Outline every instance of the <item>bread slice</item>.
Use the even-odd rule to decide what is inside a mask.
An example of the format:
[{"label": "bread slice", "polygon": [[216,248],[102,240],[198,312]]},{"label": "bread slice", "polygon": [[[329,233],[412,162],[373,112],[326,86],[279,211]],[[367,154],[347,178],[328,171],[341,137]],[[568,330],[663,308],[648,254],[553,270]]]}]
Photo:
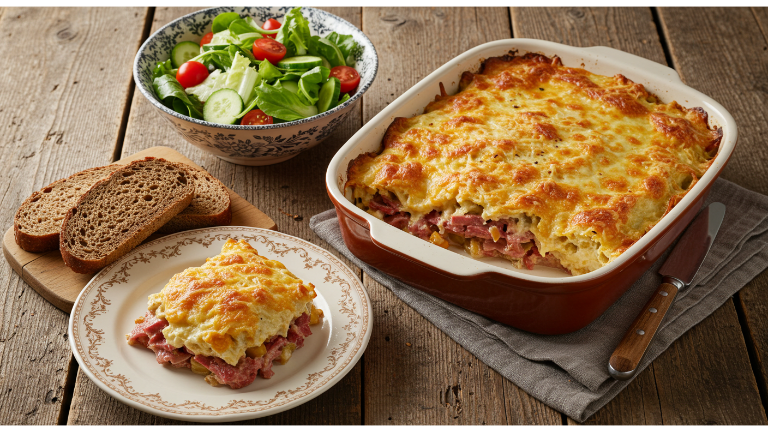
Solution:
[{"label": "bread slice", "polygon": [[188,165],[184,165],[193,181],[195,188],[195,195],[190,205],[164,225],[157,232],[165,234],[194,229],[214,226],[229,225],[232,217],[230,195],[225,186],[218,180],[205,171]]},{"label": "bread slice", "polygon": [[68,211],[63,222],[60,240],[60,249],[64,263],[77,273],[92,273],[110,264],[132,249],[190,204],[194,196],[194,185],[183,165],[149,157],[130,164],[113,172],[110,176],[98,182],[82,196],[75,206]]},{"label": "bread slice", "polygon": [[56,181],[35,192],[23,202],[15,214],[14,223],[15,242],[23,249],[30,252],[43,252],[58,249],[61,225],[67,211],[76,204],[80,197],[98,181],[120,168],[120,165],[107,165],[78,172],[67,178]]}]

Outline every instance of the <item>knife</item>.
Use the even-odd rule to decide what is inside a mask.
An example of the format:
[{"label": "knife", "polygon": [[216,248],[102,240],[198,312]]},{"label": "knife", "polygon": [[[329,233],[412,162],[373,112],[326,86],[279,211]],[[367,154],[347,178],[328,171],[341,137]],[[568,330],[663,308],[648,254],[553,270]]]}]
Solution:
[{"label": "knife", "polygon": [[637,368],[665,315],[678,293],[689,286],[709,251],[723,220],[726,208],[724,204],[716,202],[709,205],[697,216],[680,239],[659,271],[662,278],[662,282],[630,327],[610,357],[608,366],[609,374],[617,380],[628,380],[635,375]]}]

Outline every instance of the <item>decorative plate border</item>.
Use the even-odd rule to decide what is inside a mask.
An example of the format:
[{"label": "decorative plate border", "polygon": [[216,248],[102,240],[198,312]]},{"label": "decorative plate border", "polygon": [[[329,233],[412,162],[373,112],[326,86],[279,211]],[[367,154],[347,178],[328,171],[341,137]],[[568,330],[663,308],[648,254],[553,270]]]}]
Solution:
[{"label": "decorative plate border", "polygon": [[[274,231],[248,227],[213,227],[179,233],[161,238],[136,248],[123,258],[105,268],[94,277],[79,295],[71,314],[69,326],[70,340],[74,354],[88,376],[103,390],[121,396],[138,408],[156,414],[184,420],[205,421],[200,417],[211,416],[213,421],[221,421],[223,416],[238,416],[231,421],[274,414],[298,405],[297,401],[310,395],[317,396],[343,377],[360,357],[369,340],[372,326],[368,296],[357,276],[344,264],[329,252],[298,238]],[[326,272],[324,282],[338,286],[342,294],[338,305],[340,313],[350,320],[343,328],[346,332],[345,340],[333,347],[323,370],[309,374],[303,384],[293,389],[279,391],[269,400],[250,401],[242,399],[231,399],[227,405],[212,406],[200,401],[185,400],[182,404],[165,401],[159,393],[142,393],[134,389],[129,378],[110,369],[114,361],[100,356],[99,348],[104,342],[104,330],[95,328],[93,322],[96,317],[105,313],[111,304],[104,292],[117,285],[127,283],[131,268],[138,263],[148,263],[154,259],[167,259],[180,255],[183,247],[198,244],[208,248],[214,242],[228,239],[244,239],[267,247],[270,253],[283,257],[294,252],[303,260],[305,269],[320,268]],[[286,244],[273,241],[267,237],[278,237],[300,243],[303,247],[290,247]],[[81,325],[74,326],[79,321],[86,330],[87,347],[82,344]],[[354,307],[353,292],[363,301],[359,311]],[[97,295],[89,302],[82,301],[95,289]],[[175,244],[154,248],[159,243],[165,243],[179,238]],[[308,249],[326,258],[312,259]],[[107,274],[120,265],[109,280],[105,280]],[[252,231],[252,235],[243,235],[242,231]],[[200,411],[189,412],[190,407]],[[339,271],[348,278],[341,277]]]}]

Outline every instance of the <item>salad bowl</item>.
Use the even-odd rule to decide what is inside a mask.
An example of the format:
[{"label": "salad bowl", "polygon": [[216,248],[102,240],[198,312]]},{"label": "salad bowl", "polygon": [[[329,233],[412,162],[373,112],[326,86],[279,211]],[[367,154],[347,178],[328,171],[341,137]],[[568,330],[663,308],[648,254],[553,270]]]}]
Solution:
[{"label": "salad bowl", "polygon": [[361,30],[345,20],[325,11],[303,6],[301,12],[308,21],[311,34],[323,36],[333,32],[352,36],[360,48],[354,53],[356,69],[360,76],[360,84],[346,101],[322,113],[302,119],[281,123],[261,125],[224,125],[190,117],[167,107],[158,98],[153,89],[153,70],[158,63],[169,59],[173,47],[184,41],[198,42],[207,33],[211,31],[214,18],[223,12],[235,12],[244,17],[249,16],[259,24],[273,17],[279,21],[293,8],[289,7],[217,7],[198,11],[172,21],[150,36],[140,48],[134,60],[133,75],[137,88],[182,137],[191,144],[222,159],[235,164],[257,166],[283,162],[322,142],[340,125],[374,81],[378,67],[378,58],[374,46]]}]

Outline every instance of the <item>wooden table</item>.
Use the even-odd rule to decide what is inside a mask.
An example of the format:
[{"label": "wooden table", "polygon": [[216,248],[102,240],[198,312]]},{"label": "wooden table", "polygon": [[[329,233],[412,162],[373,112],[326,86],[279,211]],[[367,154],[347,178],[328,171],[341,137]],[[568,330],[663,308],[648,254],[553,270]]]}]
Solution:
[{"label": "wooden table", "polygon": [[[675,68],[687,84],[719,100],[737,119],[740,141],[723,177],[753,190],[768,194],[768,9],[638,9],[374,8],[332,8],[328,9],[363,29],[375,45],[381,60],[378,78],[342,126],[326,142],[285,163],[264,167],[243,167],[224,162],[188,144],[166,124],[134,86],[131,70],[135,52],[152,31],[193,9],[146,8],[74,9],[0,9],[0,33],[6,42],[0,46],[5,71],[0,78],[0,229],[10,227],[16,208],[32,191],[67,175],[157,145],[173,146],[276,220],[280,230],[328,248],[309,228],[309,217],[331,207],[323,182],[326,164],[351,135],[389,103],[441,64],[466,50],[487,41],[513,37],[544,39],[577,46],[608,45]],[[537,401],[474,357],[357,268],[373,301],[375,330],[365,355],[350,373],[330,391],[295,409],[247,424],[576,424],[573,420]],[[768,335],[768,272],[764,272],[715,312],[677,341],[610,403],[587,421],[598,424],[766,424]],[[175,422],[132,409],[102,392],[79,369],[67,341],[67,314],[53,307],[18,277],[4,260],[0,264],[0,424],[170,424]],[[282,212],[304,216],[296,221]]]}]

